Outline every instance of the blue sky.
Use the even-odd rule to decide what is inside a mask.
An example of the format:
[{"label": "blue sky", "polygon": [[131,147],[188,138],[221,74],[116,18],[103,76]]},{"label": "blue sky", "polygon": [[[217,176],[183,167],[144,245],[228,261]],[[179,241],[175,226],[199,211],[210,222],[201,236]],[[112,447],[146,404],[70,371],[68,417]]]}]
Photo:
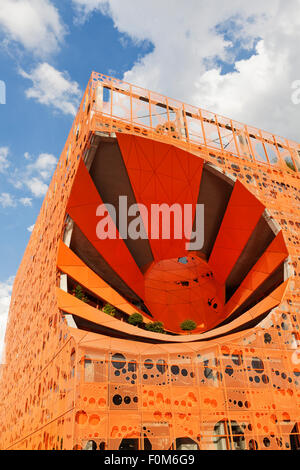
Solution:
[{"label": "blue sky", "polygon": [[[34,224],[42,203],[43,197],[37,197],[27,188],[16,189],[12,182],[16,182],[15,171],[23,172],[30,165],[35,163],[39,155],[44,153],[59,157],[73,120],[72,114],[66,115],[25,97],[25,91],[28,87],[28,80],[20,75],[17,70],[31,68],[36,59],[24,51],[16,54],[0,48],[0,79],[6,83],[6,105],[0,105],[1,138],[0,147],[8,148],[8,157],[9,167],[0,174],[0,194],[8,194],[15,200],[10,205],[8,200],[0,205],[1,230],[0,235],[0,256],[3,261],[0,266],[0,280],[4,280],[15,274],[30,236],[28,228]],[[68,26],[69,31],[66,44],[52,62],[56,69],[67,71],[78,84],[81,92],[85,89],[92,69],[121,78],[126,70],[130,69],[139,56],[151,48],[150,44],[137,46],[131,41],[127,40],[124,47],[123,35],[116,30],[111,19],[98,13],[91,17],[84,24],[75,26],[73,22],[74,13],[70,8],[70,1],[59,2],[61,18]],[[30,199],[25,205],[20,202],[21,197]],[[23,157],[26,152],[30,155],[30,160]],[[42,181],[48,183],[50,178]],[[109,47],[100,46],[109,44]]]},{"label": "blue sky", "polygon": [[58,0],[0,0],[0,79],[6,83],[6,104],[0,104],[0,260],[0,344],[1,340],[1,326],[5,325],[13,278],[19,265],[50,180],[73,120],[76,108],[93,70],[125,80],[274,132],[298,140],[300,107],[291,102],[291,87],[293,82],[300,79],[299,29],[300,23],[300,0],[268,0],[264,2],[253,0],[249,5],[243,0],[211,0],[171,0]]}]

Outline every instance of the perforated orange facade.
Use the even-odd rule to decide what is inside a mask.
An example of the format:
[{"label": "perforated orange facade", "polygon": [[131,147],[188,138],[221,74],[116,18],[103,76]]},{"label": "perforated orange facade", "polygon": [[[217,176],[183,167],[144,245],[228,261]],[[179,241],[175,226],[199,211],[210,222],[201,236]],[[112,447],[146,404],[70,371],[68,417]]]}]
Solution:
[{"label": "perforated orange facade", "polygon": [[[15,280],[6,335],[6,360],[1,369],[0,408],[0,448],[5,449],[293,449],[300,447],[299,256],[300,144],[93,72],[63,151]],[[133,240],[122,238],[120,225],[116,226],[117,238],[102,240],[97,236],[97,208],[101,203],[119,206],[122,194],[132,204],[149,208],[153,204],[204,205],[204,241],[201,249],[190,250],[185,239],[176,237]],[[162,321],[166,332],[155,333],[146,327],[154,321]],[[181,329],[182,322],[188,319],[195,321],[195,329],[187,334]],[[128,320],[134,312],[142,316],[143,326],[133,326]],[[114,308],[115,317],[104,312],[106,303]]]}]

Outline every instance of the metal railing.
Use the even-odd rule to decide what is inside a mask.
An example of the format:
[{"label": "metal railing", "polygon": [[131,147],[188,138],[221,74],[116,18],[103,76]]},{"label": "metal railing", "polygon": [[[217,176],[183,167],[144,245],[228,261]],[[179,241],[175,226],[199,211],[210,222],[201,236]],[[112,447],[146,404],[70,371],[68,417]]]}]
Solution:
[{"label": "metal railing", "polygon": [[[78,116],[85,119],[88,114],[93,131],[120,132],[127,132],[148,137],[155,136],[170,143],[174,143],[203,150],[214,152],[219,155],[231,155],[247,162],[253,162],[293,172],[300,172],[300,144],[259,129],[181,102],[108,76],[93,72],[84,96]],[[75,132],[80,133],[81,123],[77,121]]]}]

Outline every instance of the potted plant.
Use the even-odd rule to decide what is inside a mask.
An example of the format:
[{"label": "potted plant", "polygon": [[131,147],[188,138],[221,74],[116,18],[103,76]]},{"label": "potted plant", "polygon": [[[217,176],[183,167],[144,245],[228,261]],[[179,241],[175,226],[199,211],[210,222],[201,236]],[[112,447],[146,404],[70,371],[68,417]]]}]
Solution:
[{"label": "potted plant", "polygon": [[102,310],[103,310],[103,312],[113,317],[115,317],[115,316],[117,312],[117,311],[115,307],[108,303],[106,304],[105,304]]},{"label": "potted plant", "polygon": [[155,322],[147,323],[145,326],[145,328],[149,331],[155,332],[158,333],[165,333],[164,326],[162,322],[157,321]]},{"label": "potted plant", "polygon": [[190,319],[183,321],[180,325],[180,327],[183,331],[190,332],[196,329],[197,328],[197,324],[192,320],[188,320]]},{"label": "potted plant", "polygon": [[133,313],[133,314],[129,316],[128,321],[129,324],[136,326],[141,326],[143,323],[143,316],[141,314],[137,313]]},{"label": "potted plant", "polygon": [[77,285],[73,290],[72,292],[75,297],[80,300],[84,302],[87,302],[88,300],[82,288],[78,283]]}]

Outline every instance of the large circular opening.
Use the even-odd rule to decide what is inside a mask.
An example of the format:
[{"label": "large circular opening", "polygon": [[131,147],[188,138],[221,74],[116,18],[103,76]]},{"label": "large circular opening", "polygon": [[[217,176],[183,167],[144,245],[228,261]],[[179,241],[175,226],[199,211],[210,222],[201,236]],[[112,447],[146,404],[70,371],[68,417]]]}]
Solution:
[{"label": "large circular opening", "polygon": [[196,325],[194,332],[202,332],[212,328],[221,321],[224,307],[225,295],[225,286],[219,283],[215,278],[213,271],[210,269],[209,264],[198,256],[190,254],[180,258],[164,260],[155,263],[149,268],[145,274],[145,302],[155,320],[162,321],[166,329],[178,333],[182,333],[181,324],[187,320],[193,320]]},{"label": "large circular opening", "polygon": [[[144,325],[150,321],[162,322],[166,332],[180,334],[186,331],[201,333],[226,325],[221,334],[251,327],[258,323],[280,304],[284,295],[288,278],[287,259],[289,255],[280,226],[271,217],[263,203],[255,196],[247,182],[238,180],[197,156],[170,145],[131,135],[118,134],[116,138],[99,138],[94,156],[79,165],[67,207],[67,214],[72,222],[65,235],[69,250],[76,255],[75,265],[82,263],[82,273],[88,268],[97,276],[92,283],[69,266],[71,253],[66,253],[68,263],[61,263],[66,273],[88,291],[88,295],[97,294],[93,306],[107,302],[124,315],[136,310],[143,318]],[[99,222],[97,207],[105,205],[106,218],[119,233],[114,239],[99,239],[96,228]],[[203,247],[192,247],[192,233],[199,233],[196,213],[199,206],[204,207]],[[165,206],[156,222],[162,229],[154,233],[145,229],[153,226],[153,207]],[[181,218],[176,226],[172,208],[177,207],[179,216],[184,215],[187,206],[192,209],[190,224]],[[77,314],[75,320],[79,328],[102,330]],[[132,226],[140,228],[147,236],[130,236]],[[189,233],[178,237],[177,230],[180,226],[189,227]],[[183,330],[182,323],[188,320],[194,321],[194,328]],[[162,236],[165,222],[170,223],[169,237]],[[113,329],[123,331],[122,323],[109,322]],[[118,215],[113,220],[111,213]]]}]

